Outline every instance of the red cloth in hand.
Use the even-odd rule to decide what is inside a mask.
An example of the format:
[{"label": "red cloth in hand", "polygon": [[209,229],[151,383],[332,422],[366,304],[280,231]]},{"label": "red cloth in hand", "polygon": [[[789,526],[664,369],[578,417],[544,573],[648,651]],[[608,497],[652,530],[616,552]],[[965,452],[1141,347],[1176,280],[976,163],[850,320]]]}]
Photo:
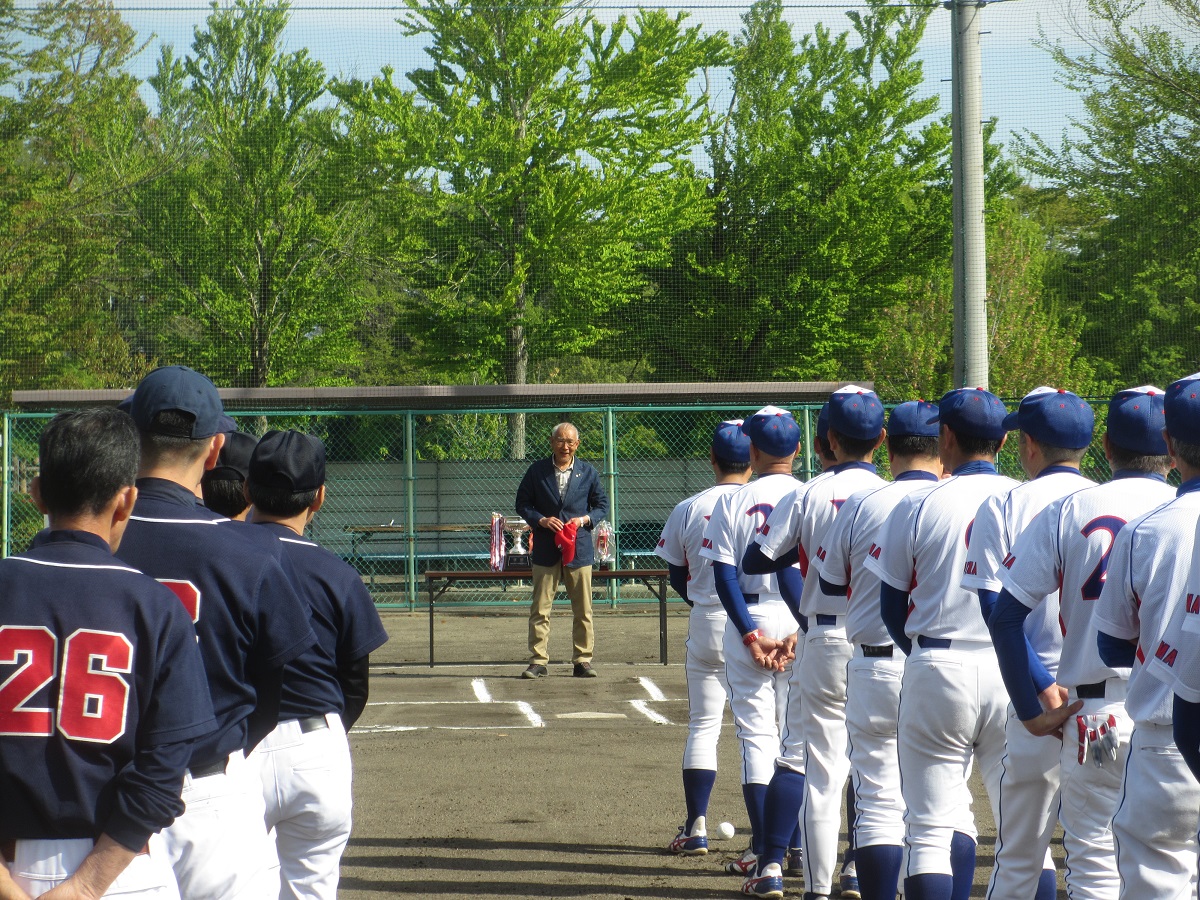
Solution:
[{"label": "red cloth in hand", "polygon": [[569,565],[575,557],[576,548],[577,526],[572,519],[564,525],[563,529],[555,534],[555,542],[561,550],[563,565]]}]

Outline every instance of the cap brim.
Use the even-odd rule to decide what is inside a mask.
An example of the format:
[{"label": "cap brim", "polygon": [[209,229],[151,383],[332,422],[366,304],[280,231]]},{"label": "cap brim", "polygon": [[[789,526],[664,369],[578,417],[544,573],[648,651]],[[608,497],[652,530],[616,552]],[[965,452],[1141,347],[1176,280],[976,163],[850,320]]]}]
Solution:
[{"label": "cap brim", "polygon": [[1019,430],[1019,410],[1007,414],[1002,421],[1002,427],[1006,433],[1007,432]]},{"label": "cap brim", "polygon": [[218,425],[218,432],[222,434],[238,430],[238,424],[233,418],[223,414],[220,418]]}]

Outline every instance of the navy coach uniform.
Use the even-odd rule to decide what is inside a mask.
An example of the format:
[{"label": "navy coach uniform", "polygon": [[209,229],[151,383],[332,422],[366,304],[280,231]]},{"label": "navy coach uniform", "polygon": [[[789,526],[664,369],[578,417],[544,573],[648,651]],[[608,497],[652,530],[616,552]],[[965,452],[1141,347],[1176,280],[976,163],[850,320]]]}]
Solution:
[{"label": "navy coach uniform", "polygon": [[[137,480],[139,495],[118,551],[119,558],[164,583],[177,595],[193,619],[217,724],[217,731],[197,743],[189,761],[183,796],[187,811],[163,834],[183,896],[189,900],[277,899],[279,888],[274,849],[265,828],[261,781],[244,756],[272,726],[276,716],[281,669],[315,643],[308,607],[298,597],[281,563],[282,545],[270,534],[220,516],[201,506],[193,490],[166,478],[142,477]],[[194,414],[193,440],[231,430],[215,387],[206,377],[181,366],[150,373],[136,389],[130,410],[143,433],[160,410],[183,410]]]},{"label": "navy coach uniform", "polygon": [[138,855],[112,886],[109,892],[142,897],[174,897],[174,878],[160,844],[150,839],[183,811],[180,788],[193,743],[216,728],[204,673],[190,619],[168,589],[114,559],[104,539],[89,532],[42,531],[27,552],[0,562],[0,848],[19,884],[34,896],[53,888],[76,869],[102,833]]},{"label": "navy coach uniform", "polygon": [[[277,726],[254,750],[261,773],[267,828],[274,829],[281,870],[281,898],[337,898],[340,860],[350,834],[352,821],[352,765],[346,733],[361,714],[367,699],[366,658],[389,639],[360,574],[333,553],[305,538],[283,522],[266,521],[250,526],[275,536],[282,546],[298,593],[311,609],[311,624],[318,641],[285,667]],[[325,483],[325,448],[318,438],[296,432],[272,432],[261,438],[247,469],[252,493],[257,483],[281,485],[290,493],[318,491]]]}]

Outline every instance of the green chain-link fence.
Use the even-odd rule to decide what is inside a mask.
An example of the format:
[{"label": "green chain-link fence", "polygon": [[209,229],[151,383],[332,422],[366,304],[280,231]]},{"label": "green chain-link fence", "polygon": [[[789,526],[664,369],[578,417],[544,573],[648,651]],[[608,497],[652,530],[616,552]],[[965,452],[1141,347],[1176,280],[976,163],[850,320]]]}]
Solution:
[{"label": "green chain-link fence", "polygon": [[[579,456],[597,466],[609,497],[616,540],[615,568],[661,568],[653,552],[663,523],[676,502],[711,484],[708,451],[713,427],[719,421],[751,414],[755,408],[643,407],[432,412],[234,411],[241,430],[260,434],[270,428],[294,428],[319,436],[328,446],[328,499],[309,530],[311,537],[358,568],[379,605],[411,607],[423,601],[422,573],[430,569],[474,571],[488,570],[491,513],[513,516],[516,487],[531,460],[548,454],[551,428],[563,419],[574,422],[582,435]],[[6,555],[23,550],[44,523],[28,495],[30,479],[37,473],[37,437],[51,413],[6,413],[4,419],[3,551]],[[528,591],[514,584],[478,582],[454,588],[442,602],[506,604],[526,601]],[[811,448],[819,404],[789,406],[801,423],[803,438],[795,473],[804,480],[821,471]],[[1100,482],[1110,475],[1100,442],[1107,406],[1096,401],[1097,437],[1083,462],[1083,473]],[[645,588],[634,581],[616,584],[597,600],[601,603],[646,603],[650,598]],[[523,415],[529,459],[508,459],[510,426],[514,415]],[[1006,474],[1022,478],[1014,440],[1003,450],[999,465]],[[877,461],[886,477],[886,455],[881,451]]]}]

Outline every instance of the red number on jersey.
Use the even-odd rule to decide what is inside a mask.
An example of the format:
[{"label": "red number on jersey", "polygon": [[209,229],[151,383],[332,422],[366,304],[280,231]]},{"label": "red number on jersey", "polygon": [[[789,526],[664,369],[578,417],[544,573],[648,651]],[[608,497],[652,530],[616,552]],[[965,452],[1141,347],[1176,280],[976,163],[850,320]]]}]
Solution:
[{"label": "red number on jersey", "polygon": [[111,744],[125,732],[129,685],[121,674],[132,672],[133,649],[131,642],[121,633],[81,630],[71,635],[65,643],[62,684],[59,701],[58,728],[63,735],[76,740]]},{"label": "red number on jersey", "polygon": [[158,581],[168,588],[179,598],[194,624],[199,623],[200,613],[201,595],[199,589],[191,582],[186,580],[158,579]]},{"label": "red number on jersey", "polygon": [[[58,699],[58,729],[66,738],[110,744],[123,734],[126,727],[129,687],[122,674],[132,671],[133,647],[123,634],[80,629],[65,641]],[[0,735],[51,736],[55,711],[49,708],[32,708],[25,705],[54,678],[57,665],[57,638],[47,628],[39,626],[0,626],[0,665],[19,666],[0,686]]]},{"label": "red number on jersey", "polygon": [[48,708],[34,708],[24,705],[53,679],[55,672],[57,638],[47,628],[39,626],[11,626],[0,626],[0,665],[14,665],[19,667],[0,686],[0,734],[45,736],[52,734],[52,710]]}]

